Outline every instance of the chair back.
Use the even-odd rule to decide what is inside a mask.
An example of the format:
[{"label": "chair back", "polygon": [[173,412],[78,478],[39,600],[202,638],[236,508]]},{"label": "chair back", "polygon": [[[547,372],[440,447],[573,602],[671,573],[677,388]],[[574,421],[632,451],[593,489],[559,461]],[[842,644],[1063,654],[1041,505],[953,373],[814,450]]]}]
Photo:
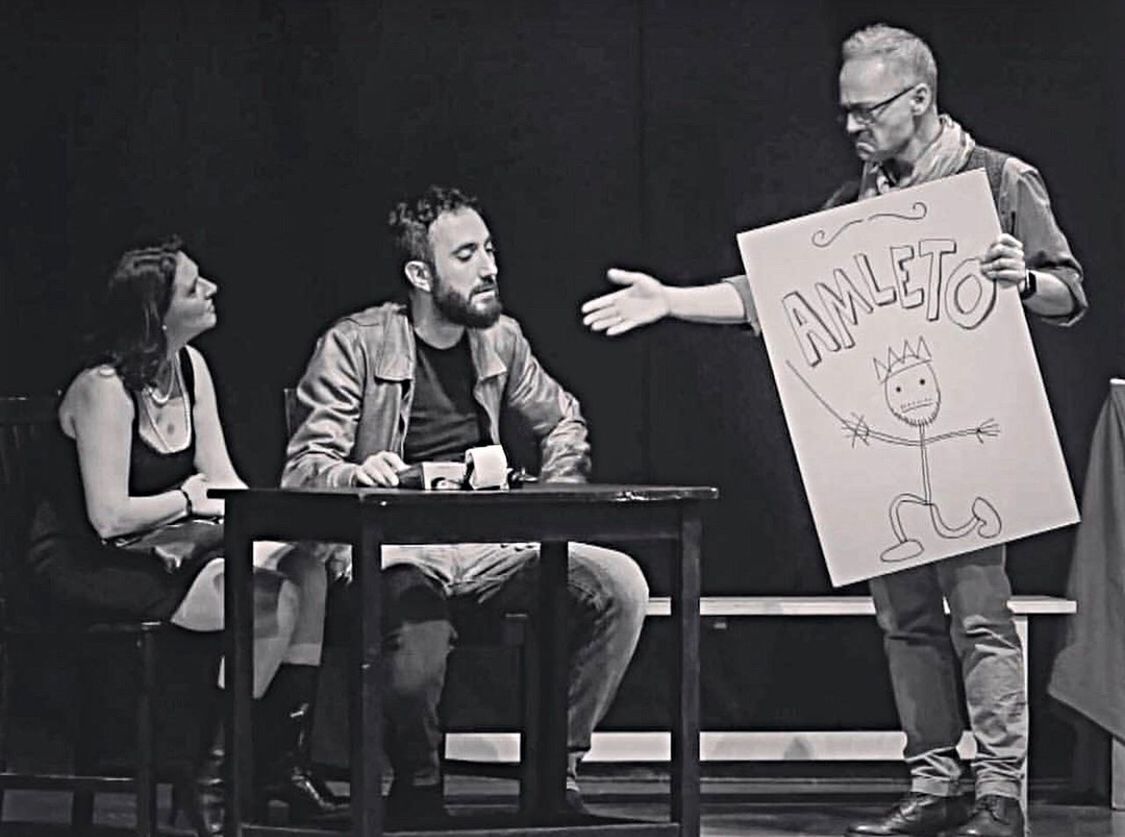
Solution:
[{"label": "chair back", "polygon": [[300,406],[296,396],[296,390],[292,387],[286,387],[283,391],[284,410],[286,430],[286,441],[290,438],[300,421]]},{"label": "chair back", "polygon": [[4,625],[14,609],[8,598],[24,565],[32,517],[52,465],[53,447],[61,443],[62,438],[57,419],[58,396],[44,396],[16,397],[0,397],[0,625]]}]

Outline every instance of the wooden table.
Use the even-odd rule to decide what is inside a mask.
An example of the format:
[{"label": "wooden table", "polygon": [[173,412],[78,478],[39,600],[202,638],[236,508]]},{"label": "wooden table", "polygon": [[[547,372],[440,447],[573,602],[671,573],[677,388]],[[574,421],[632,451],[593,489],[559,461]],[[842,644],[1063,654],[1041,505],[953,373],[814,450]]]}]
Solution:
[{"label": "wooden table", "polygon": [[[226,651],[229,702],[227,796],[228,812],[227,837],[271,831],[246,822],[252,809],[251,681],[252,671],[251,553],[253,540],[318,540],[353,544],[352,625],[350,704],[353,731],[351,760],[352,834],[382,835],[382,665],[380,556],[383,544],[541,541],[536,640],[539,644],[539,709],[525,738],[523,756],[533,761],[527,819],[522,825],[478,831],[458,830],[458,835],[571,834],[673,835],[695,837],[699,834],[699,624],[701,503],[718,497],[713,487],[535,484],[508,491],[415,491],[392,489],[253,489],[212,492],[226,501]],[[566,760],[567,633],[565,629],[567,544],[576,541],[672,540],[679,546],[672,574],[671,609],[675,627],[670,822],[609,824],[603,820],[590,829],[563,816]],[[314,830],[288,828],[286,834],[322,833]]]}]

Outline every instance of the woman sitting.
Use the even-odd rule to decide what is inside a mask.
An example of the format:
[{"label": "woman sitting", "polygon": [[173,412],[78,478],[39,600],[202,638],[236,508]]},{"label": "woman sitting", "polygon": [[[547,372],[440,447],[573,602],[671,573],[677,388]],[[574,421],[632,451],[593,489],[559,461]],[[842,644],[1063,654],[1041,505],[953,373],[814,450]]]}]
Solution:
[{"label": "woman sitting", "polygon": [[[176,239],[124,253],[109,281],[96,361],[73,379],[57,411],[62,430],[72,441],[76,460],[52,477],[64,487],[39,507],[33,525],[30,567],[34,582],[60,617],[90,621],[125,619],[164,620],[190,631],[219,631],[224,623],[222,536],[223,501],[207,497],[209,487],[244,487],[232,465],[219,418],[213,382],[205,359],[189,342],[216,324],[215,283],[204,277]],[[326,576],[322,562],[312,552],[279,543],[255,544],[253,687],[258,748],[259,803],[278,798],[288,803],[292,820],[340,811],[342,804],[309,770],[309,732],[322,647]],[[198,835],[219,834],[223,816],[222,789],[223,733],[216,720],[191,778],[175,787],[173,818],[182,806]]]}]

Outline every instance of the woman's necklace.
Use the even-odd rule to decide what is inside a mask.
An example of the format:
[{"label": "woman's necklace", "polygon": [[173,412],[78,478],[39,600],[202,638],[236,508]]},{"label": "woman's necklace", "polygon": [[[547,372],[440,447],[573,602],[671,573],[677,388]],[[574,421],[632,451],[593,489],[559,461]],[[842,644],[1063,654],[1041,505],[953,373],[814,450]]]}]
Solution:
[{"label": "woman's necklace", "polygon": [[166,393],[160,394],[158,388],[151,386],[145,386],[142,391],[151,401],[155,405],[161,407],[167,404],[174,392],[177,380],[177,373],[179,366],[178,361],[173,361],[168,388]]},{"label": "woman's necklace", "polygon": [[[190,427],[190,416],[187,397],[184,389],[180,364],[177,358],[173,363],[172,381],[167,393],[162,399],[158,399],[149,387],[144,388],[141,399],[147,419],[164,452],[170,453],[177,452],[162,431],[153,407],[161,407],[168,403],[178,388],[181,393],[185,429]],[[173,429],[169,425],[169,433]]]}]

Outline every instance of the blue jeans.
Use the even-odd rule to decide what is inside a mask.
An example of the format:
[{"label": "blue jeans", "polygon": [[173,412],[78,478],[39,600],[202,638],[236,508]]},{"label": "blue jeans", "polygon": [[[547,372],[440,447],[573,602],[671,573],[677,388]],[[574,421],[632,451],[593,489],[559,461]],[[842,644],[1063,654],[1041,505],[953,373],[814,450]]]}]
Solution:
[{"label": "blue jeans", "polygon": [[[912,790],[940,796],[957,795],[963,768],[955,748],[963,732],[957,689],[958,673],[963,681],[970,724],[978,748],[974,764],[976,795],[993,794],[1019,799],[1027,746],[1027,710],[1021,646],[1007,602],[1012,592],[1005,570],[1005,547],[996,546],[883,576],[869,582],[884,640],[899,718],[907,738],[905,758],[911,772]],[[947,625],[941,597],[948,601],[951,616]]]},{"label": "blue jeans", "polygon": [[[540,545],[533,543],[512,544],[468,544],[383,547],[384,607],[383,623],[387,676],[385,688],[386,748],[396,782],[427,785],[439,780],[442,735],[437,711],[446,673],[446,658],[456,638],[449,611],[450,599],[465,597],[475,604],[498,610],[532,610],[536,599],[536,578]],[[568,786],[576,787],[577,763],[589,749],[592,731],[606,712],[632,656],[645,618],[649,590],[642,572],[629,555],[596,546],[572,542],[569,549],[568,580],[570,651],[568,705]]]}]

